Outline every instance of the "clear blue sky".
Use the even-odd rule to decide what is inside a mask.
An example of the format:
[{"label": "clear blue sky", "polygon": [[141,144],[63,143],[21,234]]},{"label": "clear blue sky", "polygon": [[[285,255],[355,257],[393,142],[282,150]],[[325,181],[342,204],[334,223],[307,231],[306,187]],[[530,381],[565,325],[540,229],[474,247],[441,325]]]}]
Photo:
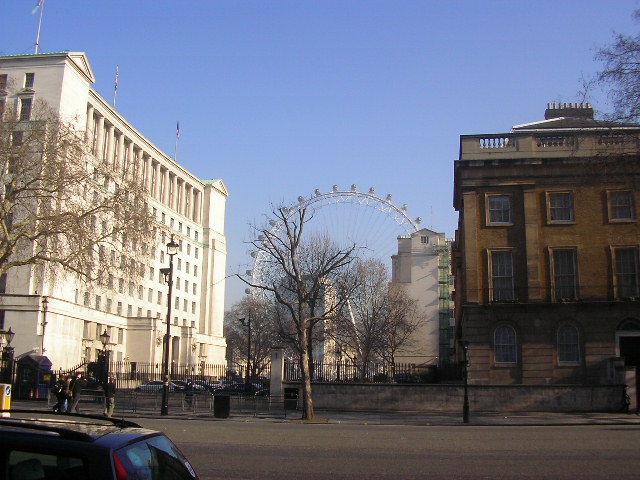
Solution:
[{"label": "clear blue sky", "polygon": [[[356,0],[45,0],[41,52],[85,51],[98,81],[93,87],[107,100],[112,100],[116,65],[120,70],[117,109],[133,125],[168,154],[173,156],[176,120],[180,120],[181,134],[178,161],[202,179],[223,179],[230,192],[227,207],[228,273],[244,272],[249,261],[245,242],[250,238],[249,224],[270,211],[270,204],[288,203],[319,188],[327,192],[335,183],[346,189],[354,182],[364,191],[373,185],[382,196],[392,192],[396,204],[409,204],[411,217],[423,216],[423,225],[453,236],[458,216],[452,207],[453,163],[459,152],[459,134],[506,132],[514,125],[542,119],[548,101],[577,101],[582,77],[590,77],[600,66],[592,60],[596,48],[610,42],[614,31],[633,33],[638,30],[631,13],[640,6],[638,0],[448,1]],[[38,0],[0,0],[2,27],[1,54],[33,53],[39,16],[30,14]],[[238,299],[243,289],[237,280],[228,282],[228,304]],[[606,110],[604,98],[592,98],[595,109]]]}]

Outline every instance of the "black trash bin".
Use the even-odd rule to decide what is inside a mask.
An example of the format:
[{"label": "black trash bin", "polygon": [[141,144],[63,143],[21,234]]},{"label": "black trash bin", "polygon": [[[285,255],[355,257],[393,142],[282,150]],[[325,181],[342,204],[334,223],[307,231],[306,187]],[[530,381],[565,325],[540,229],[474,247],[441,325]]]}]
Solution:
[{"label": "black trash bin", "polygon": [[299,393],[298,388],[284,388],[284,406],[285,410],[297,410]]},{"label": "black trash bin", "polygon": [[214,417],[219,418],[228,418],[230,414],[230,395],[214,395]]}]

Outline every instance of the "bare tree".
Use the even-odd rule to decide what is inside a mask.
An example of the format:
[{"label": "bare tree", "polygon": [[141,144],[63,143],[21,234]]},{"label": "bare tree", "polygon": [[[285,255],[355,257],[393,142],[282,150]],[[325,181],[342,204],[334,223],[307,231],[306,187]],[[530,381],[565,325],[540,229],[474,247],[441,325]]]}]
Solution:
[{"label": "bare tree", "polygon": [[[244,297],[225,313],[224,324],[224,331],[227,344],[227,358],[238,367],[242,366],[246,368],[248,363],[250,367],[249,377],[255,379],[262,375],[269,364],[271,348],[279,342],[277,316],[274,305],[264,297],[257,295]],[[249,322],[251,326],[251,337],[249,340]]]},{"label": "bare tree", "polygon": [[[640,119],[640,35],[632,36],[617,33],[612,43],[596,52],[596,60],[603,62],[603,69],[598,74],[595,80],[602,87],[607,89],[609,97],[612,103],[613,110],[610,114],[608,119],[613,120],[637,123]],[[640,20],[640,10],[635,10],[634,16],[636,20]]]},{"label": "bare tree", "polygon": [[2,175],[0,186],[0,275],[13,268],[27,265],[48,266],[48,273],[52,275],[60,271],[74,274],[80,279],[105,283],[109,273],[114,272],[131,277],[143,275],[143,260],[148,254],[153,222],[147,203],[147,195],[135,172],[121,165],[99,161],[90,154],[84,139],[84,132],[77,129],[72,121],[64,121],[43,104],[37,104],[30,119],[26,122],[6,111],[0,123],[0,168]]},{"label": "bare tree", "polygon": [[408,297],[402,290],[390,283],[387,267],[378,259],[369,259],[355,264],[357,285],[351,294],[342,315],[336,319],[332,332],[343,355],[356,363],[361,371],[361,378],[365,375],[368,365],[374,361],[382,361],[393,369],[395,353],[402,347],[408,346],[413,333],[423,320],[418,314],[416,301]]},{"label": "bare tree", "polygon": [[412,335],[424,321],[424,317],[419,312],[416,300],[411,298],[400,286],[391,283],[388,293],[388,305],[387,310],[381,330],[381,335],[376,350],[378,354],[386,364],[390,365],[393,375],[395,372],[395,359],[397,351],[401,348],[411,347],[412,343]]},{"label": "bare tree", "polygon": [[363,379],[367,366],[371,362],[377,360],[376,353],[377,347],[388,308],[388,275],[386,266],[378,260],[374,259],[355,262],[355,275],[358,280],[357,286],[353,291],[340,316],[334,322],[334,327],[331,332],[343,358],[347,358],[359,366],[360,370],[360,377]]},{"label": "bare tree", "polygon": [[273,299],[284,313],[281,317],[282,327],[281,335],[290,340],[299,358],[302,379],[303,405],[302,419],[310,420],[314,418],[311,382],[311,347],[313,327],[319,322],[329,320],[339,312],[350,291],[350,285],[345,280],[349,265],[353,260],[357,246],[353,245],[342,248],[329,239],[326,235],[316,235],[309,238],[303,237],[305,224],[312,218],[306,209],[297,209],[292,211],[284,206],[273,210],[273,217],[268,227],[256,228],[258,239],[252,243],[257,255],[261,258],[259,274],[250,279],[242,279],[248,284]]}]

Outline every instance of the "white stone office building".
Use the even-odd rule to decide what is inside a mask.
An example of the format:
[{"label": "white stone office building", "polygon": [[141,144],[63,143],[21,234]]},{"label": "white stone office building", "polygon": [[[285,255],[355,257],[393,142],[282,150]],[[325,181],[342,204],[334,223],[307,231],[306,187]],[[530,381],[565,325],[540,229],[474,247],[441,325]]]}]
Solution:
[{"label": "white stone office building", "polygon": [[444,233],[438,233],[425,228],[410,235],[398,237],[398,253],[392,256],[392,283],[402,288],[417,304],[418,312],[422,319],[422,323],[411,336],[410,341],[402,347],[396,356],[396,362],[414,364],[418,366],[444,366],[452,362],[453,356],[453,316],[450,300],[452,290],[450,256],[451,241],[446,239]]},{"label": "white stone office building", "polygon": [[172,311],[170,326],[171,361],[178,365],[224,364],[226,344],[223,335],[226,246],[224,226],[227,191],[222,180],[204,181],[196,177],[155,146],[130,124],[90,86],[96,81],[84,53],[54,53],[0,57],[0,100],[6,110],[14,107],[19,115],[26,115],[35,102],[44,100],[62,118],[73,122],[85,132],[85,138],[95,158],[101,161],[131,164],[147,190],[157,230],[149,234],[159,239],[144,270],[144,278],[137,282],[115,278],[107,286],[87,285],[67,276],[63,281],[49,282],[32,265],[11,269],[0,283],[0,329],[13,329],[16,358],[26,354],[45,355],[50,359],[54,369],[68,369],[85,362],[94,361],[102,347],[99,337],[105,330],[109,333],[113,360],[161,364],[164,339],[166,333],[167,287],[160,269],[168,266],[169,261],[165,245],[172,234],[181,247],[174,259]]}]

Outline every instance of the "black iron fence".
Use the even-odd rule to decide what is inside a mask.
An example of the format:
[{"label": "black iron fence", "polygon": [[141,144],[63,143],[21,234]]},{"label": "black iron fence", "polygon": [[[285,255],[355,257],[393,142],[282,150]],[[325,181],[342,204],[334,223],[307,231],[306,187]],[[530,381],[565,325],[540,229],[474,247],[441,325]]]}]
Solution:
[{"label": "black iron fence", "polygon": [[[183,365],[172,363],[169,369],[170,380],[179,381],[200,381],[213,384],[221,382],[227,384],[246,382],[246,369],[241,366],[231,370],[227,365],[220,364]],[[107,370],[109,376],[115,377],[119,389],[132,388],[148,382],[163,380],[163,367],[161,363],[132,362],[115,362],[109,362]],[[79,365],[70,370],[60,370],[56,372],[58,377],[62,377],[79,372],[99,383],[101,377],[105,375],[104,366],[97,362],[92,362]],[[268,365],[259,375],[250,375],[251,382],[258,384],[268,384],[270,372]]]},{"label": "black iron fence", "polygon": [[[462,380],[461,368],[455,364],[439,366],[433,365],[419,365],[408,363],[397,363],[393,364],[378,362],[361,363],[348,361],[342,361],[330,363],[324,363],[315,361],[312,366],[311,376],[313,382],[342,382],[365,383],[428,383],[457,382]],[[285,381],[301,381],[300,363],[294,361],[285,361]]]}]

